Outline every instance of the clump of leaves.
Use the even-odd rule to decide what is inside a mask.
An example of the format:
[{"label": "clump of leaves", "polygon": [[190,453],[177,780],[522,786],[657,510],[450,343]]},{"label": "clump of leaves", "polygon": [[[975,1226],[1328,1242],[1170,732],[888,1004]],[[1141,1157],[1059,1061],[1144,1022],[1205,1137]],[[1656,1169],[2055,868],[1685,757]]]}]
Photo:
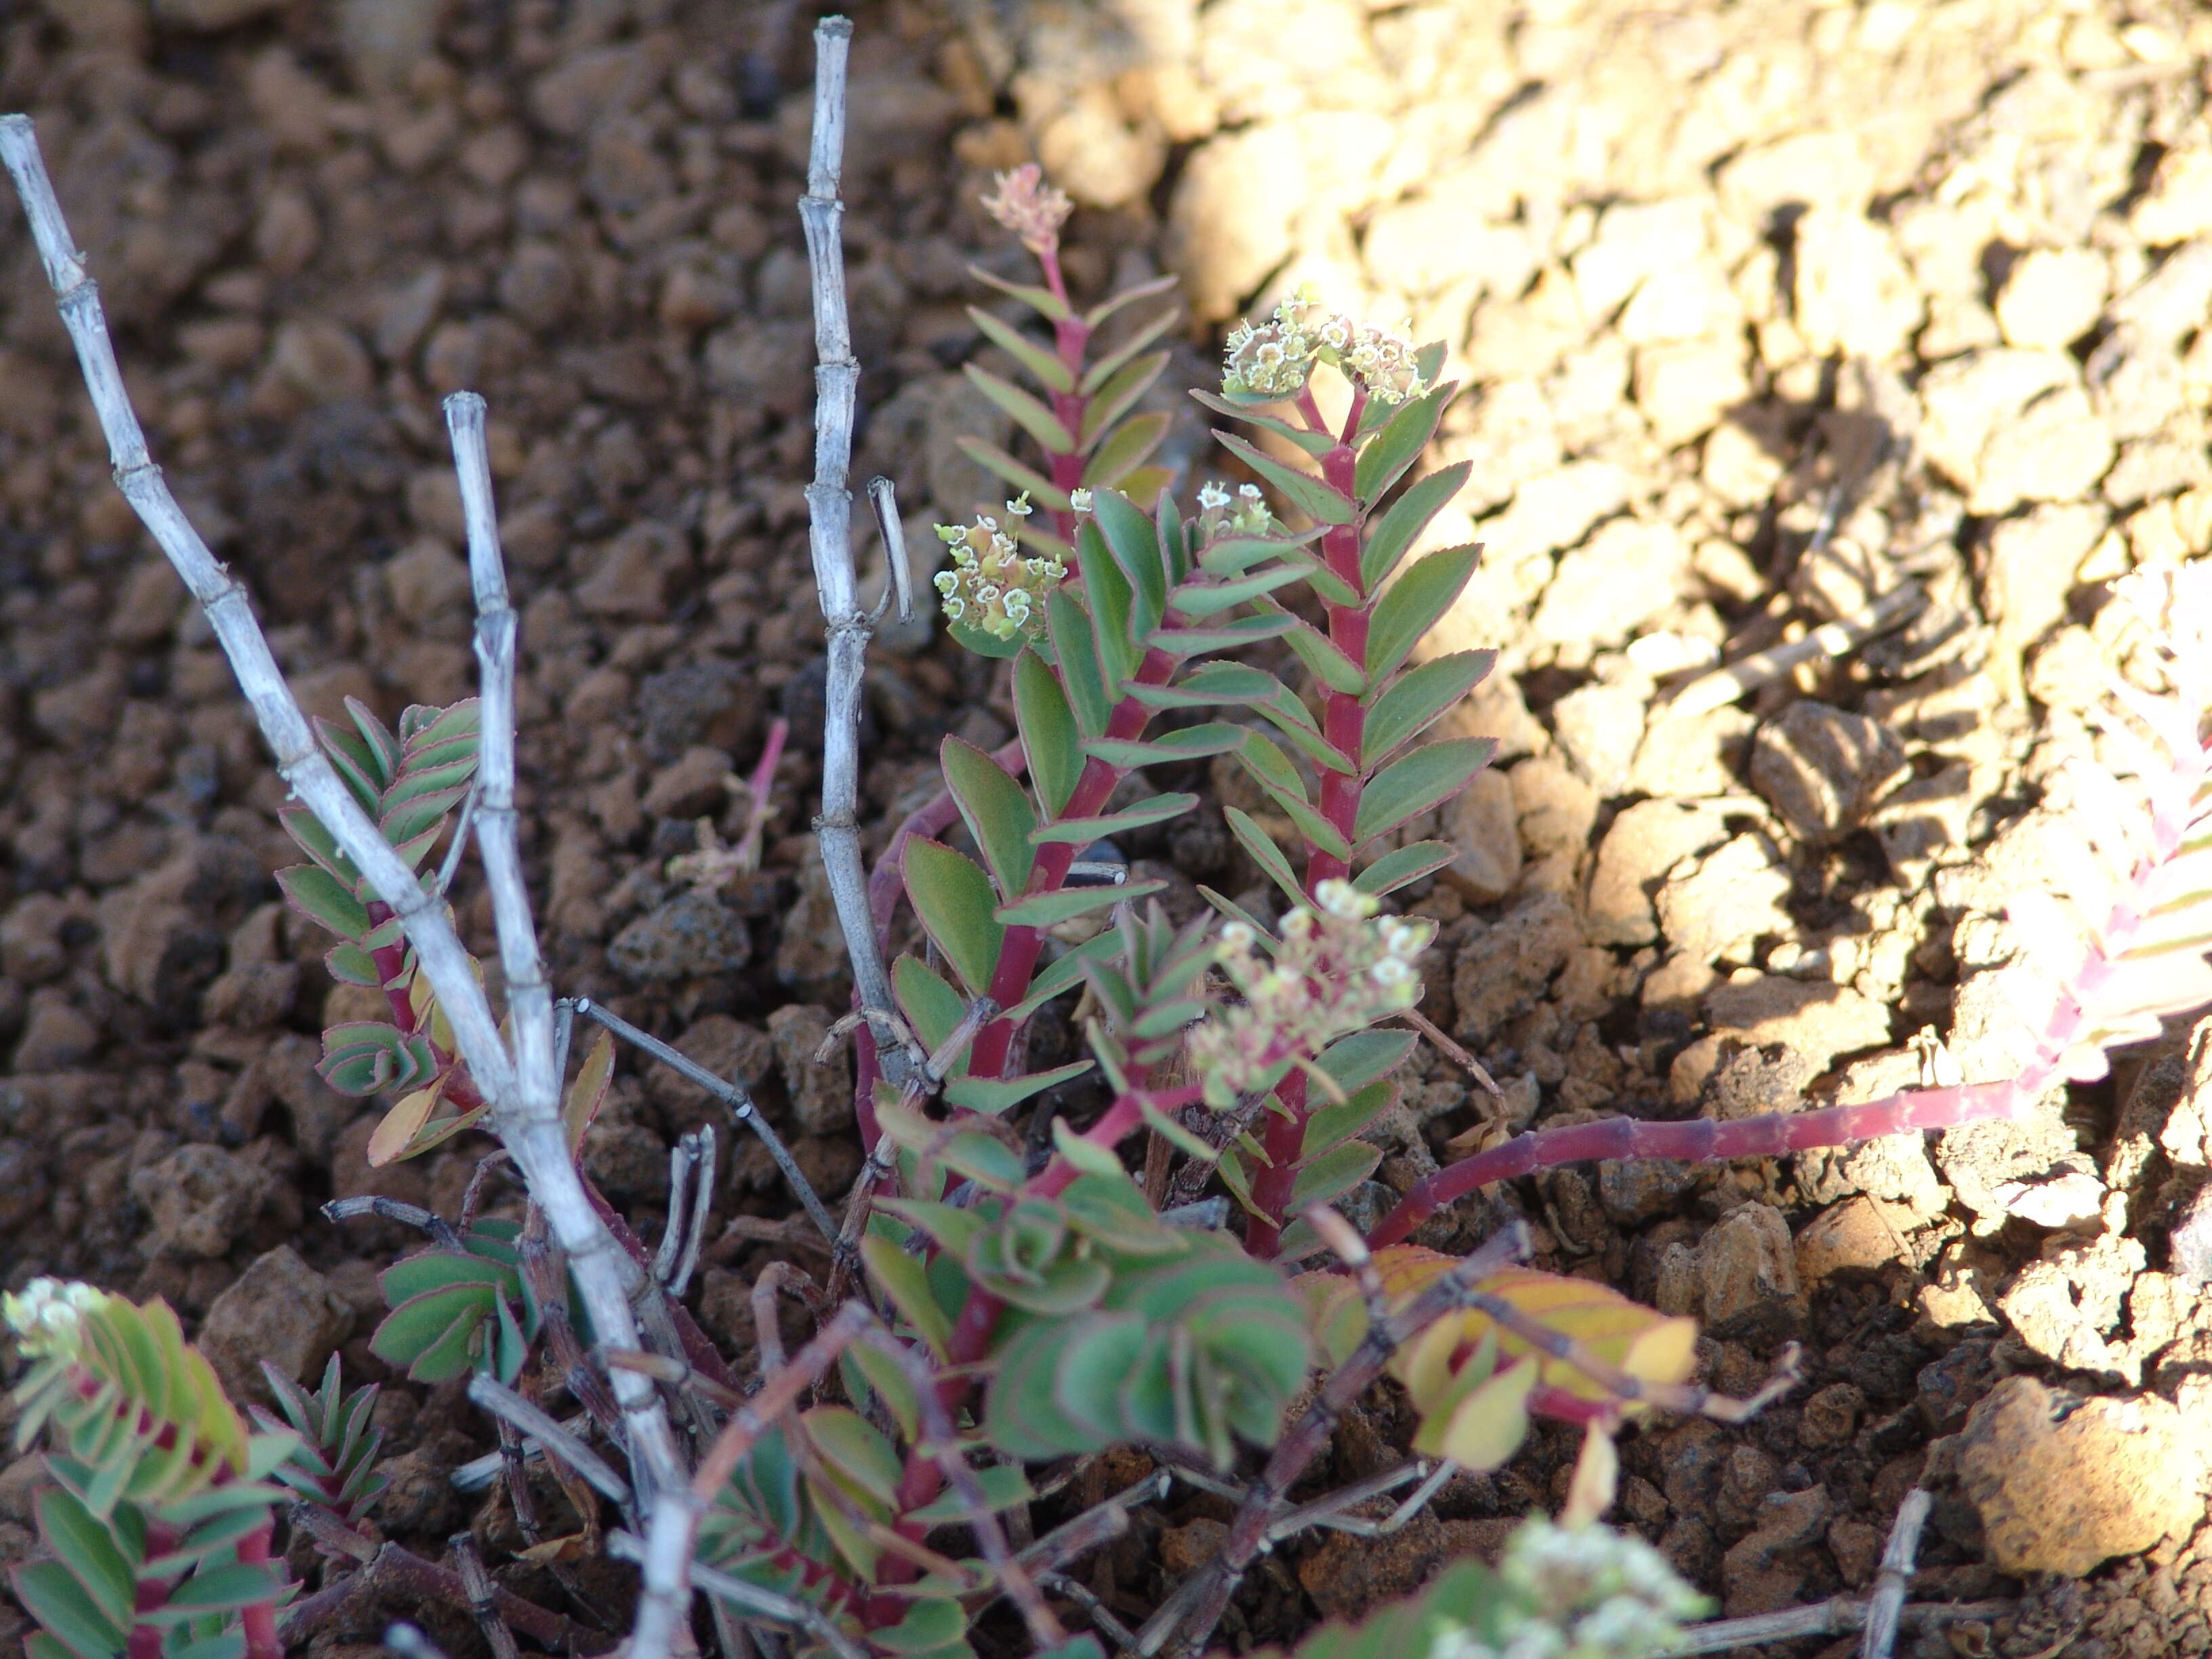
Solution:
[{"label": "clump of leaves", "polygon": [[[394,914],[368,891],[365,881],[323,824],[304,806],[289,806],[279,813],[283,826],[313,862],[279,871],[276,880],[291,906],[342,940],[325,958],[337,981],[381,992],[392,1009],[392,1019],[347,1022],[325,1029],[319,1073],[334,1090],[356,1097],[403,1091],[371,1139],[368,1160],[376,1165],[420,1154],[477,1121],[485,1109],[456,1054],[454,1041]],[[357,699],[346,700],[352,729],[323,719],[315,722],[318,742],[362,807],[410,868],[420,868],[469,793],[477,762],[477,708],[473,698],[443,709],[413,705],[403,713],[396,733]]]},{"label": "clump of leaves", "polygon": [[87,1285],[39,1279],[4,1300],[4,1318],[32,1366],[16,1389],[18,1447],[47,1438],[46,1468],[57,1483],[35,1502],[40,1535],[54,1557],[13,1570],[14,1592],[42,1627],[26,1644],[32,1659],[278,1659],[274,1613],[286,1580],[270,1558],[274,1505],[284,1492],[270,1480],[301,1448],[300,1436],[287,1429],[252,1434],[227,1400],[205,1358],[185,1342],[174,1314],[159,1299],[142,1307]]}]

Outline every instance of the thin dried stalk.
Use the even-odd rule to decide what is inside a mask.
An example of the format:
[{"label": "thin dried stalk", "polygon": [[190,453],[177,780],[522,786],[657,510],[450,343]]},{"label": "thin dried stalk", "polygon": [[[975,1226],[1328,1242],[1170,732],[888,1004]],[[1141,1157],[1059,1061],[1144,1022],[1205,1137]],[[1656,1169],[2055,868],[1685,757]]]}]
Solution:
[{"label": "thin dried stalk", "polygon": [[734,1118],[751,1131],[761,1141],[825,1242],[836,1238],[838,1228],[779,1134],[767,1121],[745,1089],[720,1077],[588,998],[576,998],[568,1005],[575,1013],[588,1018],[707,1091],[729,1108]]},{"label": "thin dried stalk", "polygon": [[[817,357],[815,478],[806,489],[812,563],[828,638],[822,813],[816,822],[817,839],[863,1012],[868,1014],[883,1072],[895,1085],[903,1082],[908,1063],[884,1015],[893,1007],[889,980],[870,917],[858,824],[859,728],[866,654],[873,622],[860,605],[851,539],[852,501],[848,480],[859,365],[852,355],[842,245],[842,204],[839,194],[846,120],[846,78],[852,26],[847,18],[831,15],[817,24],[815,100],[806,193],[799,205],[808,250]],[[875,499],[878,512],[896,521],[896,510],[886,487]]]},{"label": "thin dried stalk", "polygon": [[614,1469],[540,1407],[486,1372],[471,1378],[467,1392],[471,1402],[509,1424],[519,1432],[533,1437],[544,1451],[559,1458],[596,1489],[618,1505],[627,1508],[631,1500],[630,1489]]},{"label": "thin dried stalk", "polygon": [[[471,520],[472,576],[487,618],[478,642],[486,665],[479,781],[479,836],[490,878],[518,1037],[518,1053],[510,1055],[467,954],[444,910],[380,834],[324,757],[254,618],[245,589],[210,553],[166,487],[126,394],[95,288],[76,253],[27,117],[0,117],[0,157],[15,181],[109,448],[118,485],[203,609],[273,752],[279,775],[325,827],[403,926],[453,1031],[457,1048],[491,1110],[490,1120],[567,1251],[597,1329],[610,1343],[635,1345],[624,1268],[637,1272],[595,1214],[564,1143],[552,1070],[550,1002],[544,994],[513,835],[513,615],[498,569],[495,536],[478,552],[491,526],[488,466],[477,482],[463,462],[463,495],[478,495]],[[657,1395],[643,1378],[617,1378],[629,1421],[636,1483],[648,1490],[680,1480],[674,1447]]]},{"label": "thin dried stalk", "polygon": [[[1869,1616],[1869,1601],[1840,1595],[1809,1606],[1689,1626],[1683,1643],[1665,1650],[1662,1659],[1689,1659],[1689,1656],[1721,1652],[1811,1636],[1838,1635],[1864,1628]],[[2014,1611],[2019,1604],[2010,1600],[1994,1599],[1977,1601],[1916,1603],[1902,1607],[1899,1624],[1915,1630],[1936,1629],[1953,1623],[1994,1620]]]},{"label": "thin dried stalk", "polygon": [[1929,1492],[1916,1486],[1903,1500],[1885,1546],[1874,1591],[1868,1601],[1866,1624],[1859,1650],[1859,1659],[1890,1659],[1913,1570],[1921,1533],[1933,1505]]}]

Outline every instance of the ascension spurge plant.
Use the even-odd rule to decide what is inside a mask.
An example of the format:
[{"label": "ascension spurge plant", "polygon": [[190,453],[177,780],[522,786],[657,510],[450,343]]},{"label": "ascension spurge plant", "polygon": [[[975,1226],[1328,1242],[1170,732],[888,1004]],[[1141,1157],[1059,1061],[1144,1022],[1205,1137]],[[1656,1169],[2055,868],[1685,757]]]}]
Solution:
[{"label": "ascension spurge plant", "polygon": [[[753,1286],[758,1376],[741,1376],[681,1300],[713,1196],[696,1139],[675,1150],[668,1225],[650,1254],[578,1162],[616,1061],[602,1039],[563,1083],[513,837],[512,631],[476,399],[450,404],[480,606],[483,702],[309,729],[291,704],[237,591],[175,514],[127,408],[96,307],[22,119],[0,131],[131,497],[214,615],[311,810],[285,817],[311,862],[283,874],[288,899],[337,935],[332,975],[381,995],[391,1017],[326,1032],[324,1073],[341,1090],[393,1096],[373,1151],[408,1158],[475,1126],[495,1127],[531,1190],[521,1220],[350,1200],[423,1231],[429,1246],[389,1267],[374,1352],[420,1382],[462,1376],[508,1441],[508,1503],[548,1572],[604,1549],[642,1563],[633,1659],[677,1651],[696,1593],[811,1659],[970,1659],[985,1609],[1009,1599],[1036,1652],[1098,1659],[1062,1619],[1113,1617],[1060,1572],[1185,1475],[1237,1496],[1218,1551],[1126,1644],[1184,1659],[1204,1648],[1256,1559],[1306,1525],[1374,1526],[1343,1511],[1382,1486],[1291,1504],[1343,1413],[1389,1376],[1415,1407],[1409,1514],[1452,1469],[1497,1467],[1542,1413],[1585,1429],[1561,1527],[1533,1523],[1495,1572],[1468,1564],[1359,1629],[1319,1632],[1306,1659],[1638,1659],[1667,1646],[1696,1602],[1647,1550],[1595,1524],[1612,1498],[1613,1431],[1654,1409],[1741,1419],[1792,1382],[1791,1362],[1752,1401],[1718,1400],[1692,1382],[1695,1330],[1591,1282],[1524,1267],[1517,1229],[1456,1260],[1407,1242],[1421,1220],[1475,1186],[1581,1158],[1760,1156],[2029,1110],[2050,1085],[2100,1073],[2106,1050],[2211,1000],[2212,786],[2202,730],[2212,691],[2212,597],[2200,568],[2141,585],[2146,684],[2117,688],[2108,748],[2130,774],[2082,769],[2112,805],[2067,906],[2022,900],[2015,925],[2060,972],[2016,1076],[1847,1108],[1722,1123],[1610,1120],[1534,1132],[1437,1172],[1361,1239],[1334,1206],[1378,1168],[1372,1133],[1414,1048],[1424,923],[1384,911],[1455,854],[1407,827],[1463,789],[1492,754],[1486,739],[1424,738],[1492,667],[1487,651],[1408,662],[1475,569],[1479,549],[1426,545],[1468,462],[1406,483],[1455,388],[1439,382],[1445,352],[1332,313],[1306,290],[1235,335],[1206,408],[1278,443],[1217,434],[1252,480],[1201,487],[1186,519],[1152,457],[1169,416],[1141,406],[1166,365],[1166,278],[1079,310],[1058,258],[1068,204],[1031,167],[1009,174],[987,205],[1037,258],[1041,286],[982,276],[1003,303],[973,318],[1036,390],[973,366],[969,376],[1036,446],[1041,465],[971,440],[963,447],[1016,495],[941,533],[953,557],[937,586],[952,637],[1005,665],[1018,741],[997,755],[947,738],[944,795],[899,829],[874,884],[855,873],[852,721],[830,741],[823,828],[858,982],[888,981],[857,1027],[856,1117],[869,1157],[839,1228],[740,1089],[695,1070],[780,1158],[830,1254],[828,1286],[779,1261]],[[51,1560],[17,1573],[40,1659],[274,1659],[280,1585],[268,1557],[277,1475],[318,1545],[374,1574],[398,1557],[355,1526],[374,1483],[362,1395],[277,1388],[288,1428],[250,1434],[166,1309],[45,1283],[7,1304],[26,1356],[22,1433],[47,1433],[58,1486],[39,1510]],[[853,376],[835,260],[845,23],[824,21],[806,218],[823,360],[815,551],[832,645],[832,707],[856,710],[862,641],[841,518]],[[1192,791],[1125,792],[1135,774],[1231,755],[1268,810],[1223,810],[1231,834],[1283,901],[1277,925],[1204,888],[1211,914],[1171,921],[1153,879],[1102,885],[1084,850],[1190,812]],[[501,1031],[452,931],[429,854],[472,796],[506,960],[511,1026]],[[1089,1456],[1119,1446],[1150,1451],[1155,1474],[1015,1551],[1009,1534]],[[612,1639],[417,1562],[415,1579],[559,1650]],[[1046,1001],[1080,991],[1088,1057],[1029,1071],[1024,1029]],[[577,1529],[544,1536],[520,1453],[526,1433],[563,1489]],[[1083,1127],[1030,1102],[1094,1070],[1106,1103]],[[889,908],[903,895],[927,945],[882,968]],[[286,1613],[304,1632],[349,1593],[341,1580]],[[812,1334],[789,1352],[776,1301],[805,1298]],[[1218,1183],[1223,1198],[1169,1208],[1165,1195]],[[558,1389],[580,1414],[565,1424],[537,1402]],[[586,1443],[623,1451],[628,1479]]]}]

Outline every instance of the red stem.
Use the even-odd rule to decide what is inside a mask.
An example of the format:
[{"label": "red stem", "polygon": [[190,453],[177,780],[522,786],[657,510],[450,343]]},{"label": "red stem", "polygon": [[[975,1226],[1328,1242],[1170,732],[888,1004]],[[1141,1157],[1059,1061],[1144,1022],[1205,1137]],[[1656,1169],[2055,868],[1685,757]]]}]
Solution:
[{"label": "red stem", "polygon": [[[1055,240],[1038,250],[1038,257],[1049,291],[1068,309],[1068,315],[1055,323],[1055,343],[1059,359],[1079,389],[1092,328],[1070,304]],[[1090,398],[1079,390],[1050,392],[1052,413],[1079,442]],[[1050,453],[1053,484],[1065,494],[1082,484],[1085,459],[1079,451]],[[1054,532],[1061,540],[1073,544],[1078,522],[1073,513],[1055,508],[1051,511]]]},{"label": "red stem", "polygon": [[[246,1641],[246,1659],[282,1659],[283,1648],[277,1636],[275,1608],[273,1600],[252,1603],[241,1610],[241,1624]],[[240,1540],[237,1547],[237,1558],[241,1564],[265,1565],[270,1562],[271,1526],[266,1522]]]},{"label": "red stem", "polygon": [[1705,1119],[1656,1123],[1623,1116],[1527,1133],[1438,1171],[1417,1184],[1367,1237],[1371,1249],[1400,1243],[1437,1210],[1482,1186],[1571,1163],[1629,1158],[1664,1158],[1697,1163],[1759,1157],[1849,1145],[1899,1133],[1948,1128],[1968,1122],[2027,1117],[2048,1076],[2033,1072],[2006,1082],[1911,1091],[1871,1103],[1722,1121]]}]

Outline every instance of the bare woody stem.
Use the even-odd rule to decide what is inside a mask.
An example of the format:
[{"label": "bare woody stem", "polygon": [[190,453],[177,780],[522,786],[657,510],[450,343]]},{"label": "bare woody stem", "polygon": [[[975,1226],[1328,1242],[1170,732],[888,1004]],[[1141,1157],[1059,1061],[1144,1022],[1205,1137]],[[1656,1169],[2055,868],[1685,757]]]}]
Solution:
[{"label": "bare woody stem", "polygon": [[846,80],[852,25],[847,18],[831,15],[817,24],[815,99],[806,191],[799,206],[809,254],[816,345],[815,477],[807,489],[811,562],[829,641],[821,814],[815,826],[835,908],[846,943],[860,1010],[869,1017],[878,1065],[894,1084],[903,1082],[909,1064],[885,1016],[893,1006],[890,983],[870,915],[857,817],[860,774],[859,730],[866,649],[873,623],[860,605],[851,539],[852,499],[848,482],[859,366],[852,353],[842,243],[842,204],[839,194],[846,120]]},{"label": "bare woody stem", "polygon": [[[454,1032],[457,1048],[491,1111],[491,1120],[567,1254],[597,1331],[612,1346],[638,1346],[623,1268],[635,1270],[593,1212],[562,1134],[550,1059],[550,1022],[517,1017],[518,1054],[509,1054],[468,955],[440,902],[382,837],[320,750],[256,623],[245,589],[214,557],[167,490],[129,402],[94,287],[76,254],[27,118],[0,117],[0,160],[13,177],[110,449],[118,485],[201,605],[272,750],[280,776],[337,840],[375,896],[399,917]],[[650,1491],[678,1478],[673,1442],[653,1388],[641,1377],[615,1382],[629,1417],[634,1484]],[[536,975],[534,946],[521,955],[514,935],[530,927],[526,896],[494,866],[513,851],[511,793],[505,827],[482,834],[510,987],[526,997]],[[482,773],[488,784],[512,775],[512,656],[503,691],[486,684],[486,705],[507,710],[509,725],[483,724]],[[490,523],[488,485],[471,524],[472,567]],[[494,617],[492,642],[512,641]]]}]

